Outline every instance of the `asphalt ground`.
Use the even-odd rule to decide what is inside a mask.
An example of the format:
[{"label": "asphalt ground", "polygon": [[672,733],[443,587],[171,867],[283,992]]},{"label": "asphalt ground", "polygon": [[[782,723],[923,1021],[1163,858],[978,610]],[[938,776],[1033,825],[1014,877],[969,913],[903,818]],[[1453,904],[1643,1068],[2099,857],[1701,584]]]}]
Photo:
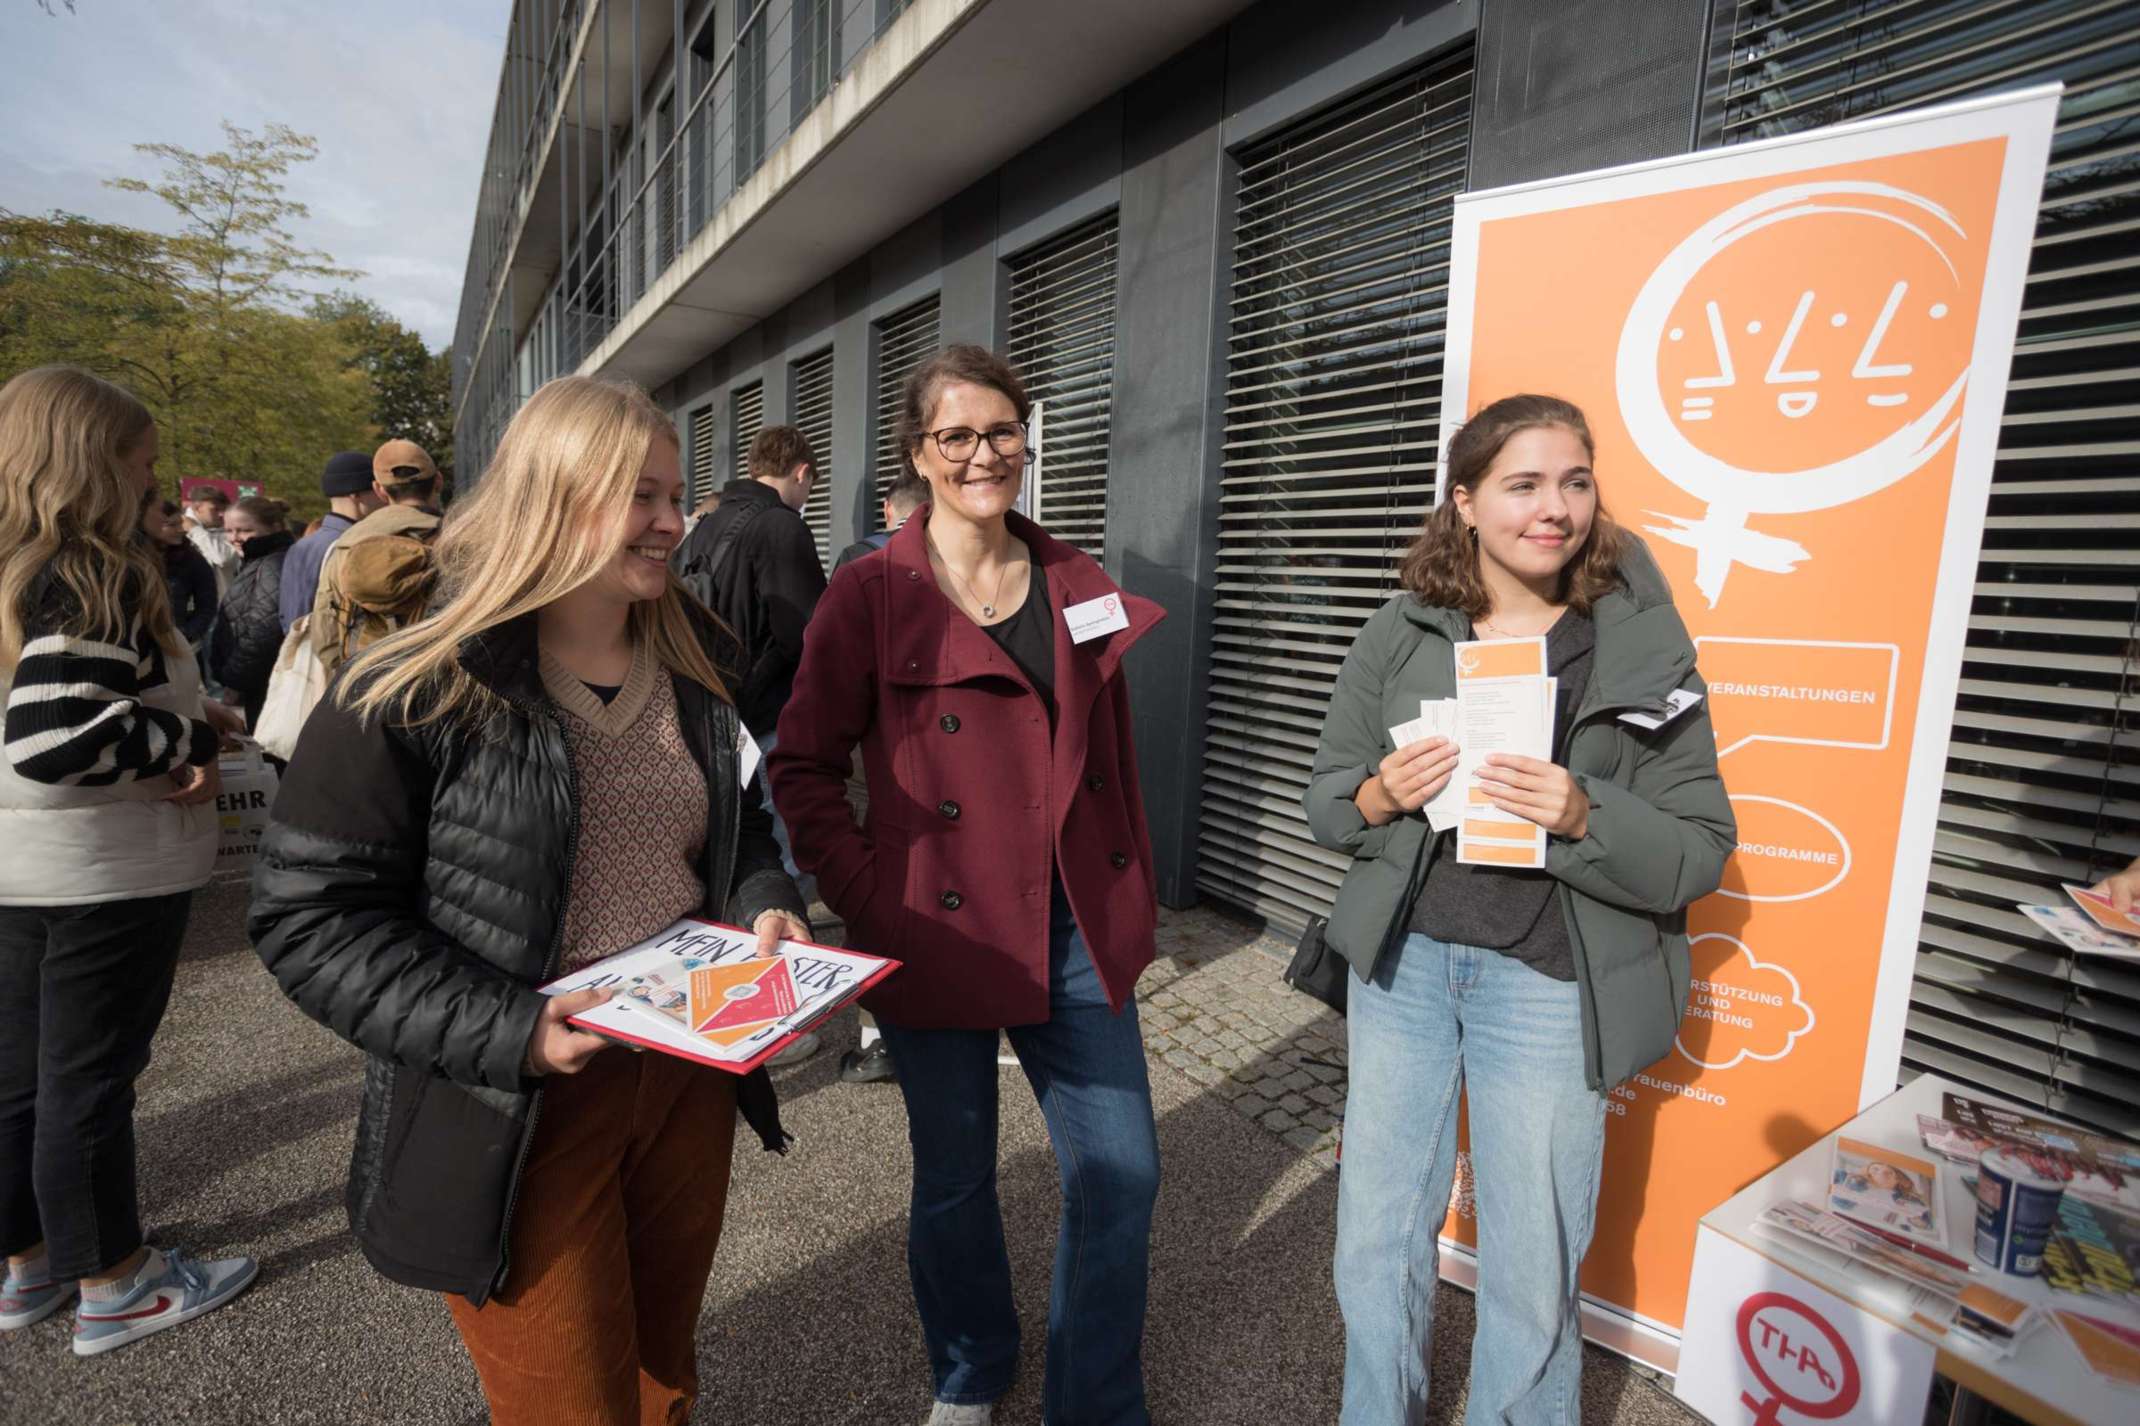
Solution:
[{"label": "asphalt ground", "polygon": [[[0,1420],[10,1423],[319,1422],[480,1422],[486,1418],[477,1382],[440,1298],[384,1282],[362,1260],[348,1234],[341,1200],[358,1094],[360,1055],[287,1004],[244,942],[242,884],[222,882],[197,897],[175,992],[137,1108],[143,1217],[153,1241],[209,1256],[249,1252],[262,1262],[256,1286],[228,1308],[96,1359],[71,1355],[67,1314],[0,1338]],[[760,1152],[741,1134],[726,1225],[700,1328],[702,1391],[695,1422],[901,1424],[922,1420],[931,1399],[926,1361],[907,1286],[903,1246],[908,1155],[896,1087],[840,1085],[835,1062],[855,1031],[846,1018],[823,1054],[777,1075],[796,1147],[784,1158]],[[1334,1421],[1342,1366],[1342,1331],[1330,1283],[1336,1181],[1327,1164],[1255,1126],[1207,1088],[1156,1060],[1151,1073],[1166,1175],[1155,1230],[1145,1365],[1153,1417],[1162,1426]],[[1026,1343],[1020,1375],[997,1420],[1036,1423],[1058,1181],[1041,1119],[1017,1070],[1004,1071],[1001,1188]],[[1679,1425],[1692,1419],[1650,1378],[1593,1349],[1585,1368],[1584,1421]],[[1446,1286],[1437,1298],[1433,1423],[1461,1421],[1472,1299]]]}]

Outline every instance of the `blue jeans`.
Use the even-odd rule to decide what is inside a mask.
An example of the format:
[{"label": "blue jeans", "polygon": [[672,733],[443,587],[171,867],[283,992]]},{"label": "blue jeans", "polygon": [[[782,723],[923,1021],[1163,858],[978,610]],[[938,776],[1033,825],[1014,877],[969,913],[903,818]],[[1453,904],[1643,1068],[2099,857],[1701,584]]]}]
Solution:
[{"label": "blue jeans", "polygon": [[[1050,1300],[1043,1410],[1045,1426],[1147,1426],[1141,1363],[1151,1225],[1159,1178],[1158,1148],[1145,1059],[1133,1001],[1111,1012],[1089,952],[1058,884],[1052,906],[1049,1021],[1006,1032],[1045,1117],[1060,1172],[1062,1207]],[[997,1190],[998,1083],[995,1030],[911,1029],[884,1022],[880,1030],[896,1065],[907,1112],[914,1163],[908,1246],[910,1273],[939,1401],[992,1402],[1008,1391],[1019,1358],[1019,1330]]]},{"label": "blue jeans", "polygon": [[777,734],[769,733],[758,742],[762,759],[754,775],[763,797],[764,806],[772,821],[772,831],[784,869],[797,886],[806,903],[816,900],[818,890],[816,879],[801,872],[794,858],[789,832],[773,801],[763,759],[770,757],[777,744]]},{"label": "blue jeans", "polygon": [[1481,1265],[1466,1422],[1578,1426],[1581,1351],[1577,1273],[1592,1232],[1604,1137],[1605,1095],[1586,1087],[1578,986],[1550,978],[1497,951],[1442,943],[1414,933],[1387,957],[1372,981],[1352,984],[1349,1006],[1349,1082],[1340,1177],[1335,1279],[1347,1340],[1341,1426],[1416,1426],[1424,1417],[1429,1389],[1427,1352],[1438,1263],[1437,1237],[1449,1203],[1455,1161],[1459,1094],[1467,1095]]}]

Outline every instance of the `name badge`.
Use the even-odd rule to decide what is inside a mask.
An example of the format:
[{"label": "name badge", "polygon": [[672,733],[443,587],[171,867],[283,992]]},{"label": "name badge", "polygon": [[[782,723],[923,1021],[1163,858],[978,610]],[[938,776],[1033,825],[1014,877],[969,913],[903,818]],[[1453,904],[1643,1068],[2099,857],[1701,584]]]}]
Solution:
[{"label": "name badge", "polygon": [[1668,695],[1663,708],[1649,711],[1630,711],[1620,715],[1620,720],[1649,731],[1654,731],[1673,721],[1702,701],[1701,695],[1686,689],[1676,689]]},{"label": "name badge", "polygon": [[1064,615],[1074,643],[1082,643],[1129,626],[1121,595],[1116,594],[1065,607]]},{"label": "name badge", "polygon": [[749,731],[739,720],[738,726],[739,742],[739,787],[747,787],[758,769],[762,756],[760,749]]}]

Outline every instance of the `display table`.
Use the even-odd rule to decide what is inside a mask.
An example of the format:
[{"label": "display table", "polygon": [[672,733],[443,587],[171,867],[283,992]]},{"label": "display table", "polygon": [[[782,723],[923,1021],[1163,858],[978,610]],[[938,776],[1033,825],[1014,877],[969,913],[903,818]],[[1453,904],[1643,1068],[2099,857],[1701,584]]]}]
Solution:
[{"label": "display table", "polygon": [[[1920,1143],[1918,1115],[1940,1116],[1942,1091],[2037,1113],[1926,1074],[1791,1158],[1701,1219],[1680,1364],[1679,1395],[1714,1420],[1780,1426],[1801,1421],[1878,1422],[1916,1420],[1933,1371],[2032,1423],[2109,1426],[2140,1422],[2140,1392],[2095,1373],[2056,1324],[2045,1320],[2003,1361],[1917,1317],[1910,1287],[1844,1257],[1754,1225],[1766,1209],[1785,1200],[1826,1203],[1834,1140],[1841,1135],[1935,1159]],[[2052,1293],[2044,1280],[2011,1278],[1986,1270],[1974,1276],[1989,1288],[2038,1306],[2051,1302],[2140,1327],[2140,1317],[2124,1306]],[[1959,1165],[1941,1164],[1947,1250],[1971,1262],[1975,1206]]]}]

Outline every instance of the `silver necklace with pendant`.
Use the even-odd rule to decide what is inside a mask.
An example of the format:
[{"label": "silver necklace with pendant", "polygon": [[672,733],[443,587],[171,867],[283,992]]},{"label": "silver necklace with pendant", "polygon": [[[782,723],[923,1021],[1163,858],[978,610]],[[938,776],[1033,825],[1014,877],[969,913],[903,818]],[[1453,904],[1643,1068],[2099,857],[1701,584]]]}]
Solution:
[{"label": "silver necklace with pendant", "polygon": [[[985,619],[993,620],[996,616],[996,607],[993,601],[982,601],[972,587],[949,563],[931,541],[930,548],[944,569],[949,573],[970,600],[979,606]],[[1008,565],[1000,566],[992,598],[1000,598],[1003,582],[1007,574]]]}]

